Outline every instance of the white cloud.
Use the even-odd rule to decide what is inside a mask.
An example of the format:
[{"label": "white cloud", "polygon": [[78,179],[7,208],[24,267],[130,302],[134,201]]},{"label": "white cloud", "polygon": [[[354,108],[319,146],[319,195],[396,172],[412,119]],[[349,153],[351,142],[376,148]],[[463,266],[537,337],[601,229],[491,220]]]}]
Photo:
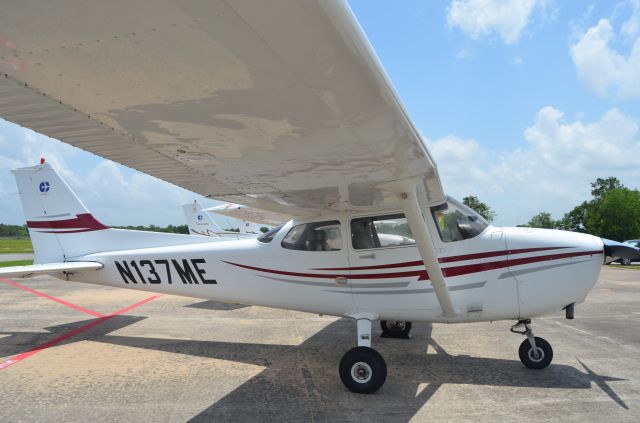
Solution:
[{"label": "white cloud", "polygon": [[144,225],[155,224],[161,226],[186,223],[180,206],[196,199],[206,206],[214,205],[216,202],[142,173],[133,171],[115,163],[92,155],[65,144],[4,121],[0,119],[0,205],[0,223],[23,224],[24,218],[14,178],[9,169],[37,164],[40,157],[45,157],[47,161],[53,164],[73,189],[84,204],[104,223],[110,225]]},{"label": "white cloud", "polygon": [[617,176],[628,186],[637,188],[640,180],[640,168],[637,164],[637,159],[640,155],[640,127],[638,122],[616,109],[610,110],[597,121],[586,123],[578,120],[570,122],[565,121],[563,113],[552,107],[544,107],[536,114],[533,124],[524,131],[523,136],[526,143],[523,147],[507,152],[496,152],[485,150],[476,140],[464,140],[451,136],[427,142],[437,162],[444,186],[448,193],[458,198],[472,194],[489,203],[498,213],[498,224],[511,225],[526,223],[531,216],[541,211],[549,211],[557,218],[591,196],[589,183],[600,177]]},{"label": "white cloud", "polygon": [[640,34],[640,0],[631,0],[628,4],[631,8],[631,14],[628,20],[622,24],[621,31],[626,38],[630,40],[635,40]]},{"label": "white cloud", "polygon": [[[599,95],[604,97],[611,94],[618,98],[631,98],[640,96],[640,33],[640,1],[636,0],[630,3],[632,8],[630,17],[621,25],[620,34],[617,34],[609,19],[600,19],[598,23],[586,31],[571,48],[571,56],[579,76],[588,87]],[[619,39],[632,45],[629,52],[626,56],[611,45]]]},{"label": "white cloud", "polygon": [[474,39],[478,39],[496,34],[507,44],[515,44],[519,39],[523,31],[529,22],[535,8],[540,7],[544,8],[547,2],[543,0],[453,0],[448,9],[447,18],[449,27],[458,27],[467,35]]},{"label": "white cloud", "polygon": [[473,55],[473,51],[468,49],[460,49],[456,54],[456,59],[461,60],[466,60],[472,58]]}]

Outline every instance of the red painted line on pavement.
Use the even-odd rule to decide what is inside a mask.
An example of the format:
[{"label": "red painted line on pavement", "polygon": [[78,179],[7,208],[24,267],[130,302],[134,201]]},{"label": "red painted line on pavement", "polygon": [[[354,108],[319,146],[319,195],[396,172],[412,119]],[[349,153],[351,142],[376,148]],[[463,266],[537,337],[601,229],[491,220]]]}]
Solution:
[{"label": "red painted line on pavement", "polygon": [[127,312],[155,299],[162,295],[155,295],[135,303],[122,309],[105,316],[103,316],[84,325],[45,343],[25,352],[12,357],[0,364],[0,371],[4,370],[9,367],[17,363],[46,349],[56,345],[78,334],[105,322],[113,317]]},{"label": "red painted line on pavement", "polygon": [[135,303],[122,309],[108,315],[110,316],[107,317],[111,317],[125,313],[144,304],[162,296],[162,294],[158,294],[147,298],[138,302]]},{"label": "red painted line on pavement", "polygon": [[26,291],[41,297],[45,298],[74,309],[96,317],[103,317],[106,315],[63,300],[25,286],[13,281],[0,277],[0,281],[4,282],[22,290]]}]

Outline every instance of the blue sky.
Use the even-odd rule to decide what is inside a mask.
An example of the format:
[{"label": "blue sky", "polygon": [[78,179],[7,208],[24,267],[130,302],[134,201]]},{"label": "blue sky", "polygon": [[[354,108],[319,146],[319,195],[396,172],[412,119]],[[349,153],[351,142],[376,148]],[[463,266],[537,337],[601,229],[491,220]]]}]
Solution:
[{"label": "blue sky", "polygon": [[[597,177],[616,176],[632,189],[640,186],[640,0],[586,2],[543,0],[466,0],[416,1],[350,0],[350,4],[390,76],[409,113],[426,140],[437,161],[445,190],[455,197],[475,194],[498,211],[497,225],[523,224],[538,211],[549,211],[557,218],[589,196],[589,183]],[[0,119],[0,223],[24,223],[9,168],[33,163],[42,155],[64,169],[66,177],[92,211],[107,224],[179,224],[184,222],[178,205],[201,197],[14,126]]]}]

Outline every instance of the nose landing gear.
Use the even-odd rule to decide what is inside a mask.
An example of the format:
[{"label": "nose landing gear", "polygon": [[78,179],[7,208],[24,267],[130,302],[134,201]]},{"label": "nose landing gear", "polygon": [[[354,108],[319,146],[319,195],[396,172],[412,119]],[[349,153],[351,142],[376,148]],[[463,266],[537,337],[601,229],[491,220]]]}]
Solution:
[{"label": "nose landing gear", "polygon": [[[530,326],[531,322],[530,318],[525,320],[521,320],[510,328],[511,332],[525,335],[528,338],[522,342],[519,348],[519,357],[522,363],[527,367],[533,369],[542,369],[547,367],[551,362],[553,358],[553,351],[551,345],[545,340],[539,337],[535,337]],[[516,330],[520,327],[524,327],[524,330]]]}]

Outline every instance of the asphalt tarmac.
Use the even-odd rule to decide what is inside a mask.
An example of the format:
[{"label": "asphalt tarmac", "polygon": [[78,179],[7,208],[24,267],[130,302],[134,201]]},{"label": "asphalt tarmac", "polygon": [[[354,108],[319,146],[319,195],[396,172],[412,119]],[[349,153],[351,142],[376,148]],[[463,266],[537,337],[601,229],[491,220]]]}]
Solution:
[{"label": "asphalt tarmac", "polygon": [[78,422],[125,421],[150,422],[219,421],[327,422],[358,421],[402,422],[411,421],[485,421],[640,422],[640,327],[640,272],[607,265],[586,302],[576,308],[576,320],[567,320],[560,314],[533,320],[534,333],[548,340],[554,348],[554,363],[542,372],[523,368],[516,351],[524,336],[509,333],[510,322],[451,325],[414,324],[412,340],[379,338],[380,328],[376,325],[372,345],[385,357],[389,371],[386,385],[373,396],[348,393],[336,372],[341,355],[356,344],[354,321],[336,318],[178,297],[65,282],[48,277],[0,282],[0,422]]},{"label": "asphalt tarmac", "polygon": [[21,260],[33,260],[35,254],[31,253],[12,253],[6,254],[2,253],[1,255],[0,253],[0,262],[12,261]]}]

